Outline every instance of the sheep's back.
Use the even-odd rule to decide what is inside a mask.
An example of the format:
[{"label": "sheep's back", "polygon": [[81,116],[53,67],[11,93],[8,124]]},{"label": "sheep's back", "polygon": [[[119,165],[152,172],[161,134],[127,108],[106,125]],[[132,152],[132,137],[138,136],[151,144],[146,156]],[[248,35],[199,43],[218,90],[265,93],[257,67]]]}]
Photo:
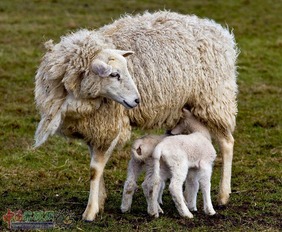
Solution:
[{"label": "sheep's back", "polygon": [[235,63],[237,55],[236,45],[232,33],[212,21],[194,16],[188,16],[167,12],[158,12],[154,14],[147,13],[133,17],[126,16],[99,30],[107,37],[111,37],[115,46],[119,49],[132,50],[136,53],[129,58],[128,64],[131,75],[136,83],[141,96],[141,104],[135,109],[127,112],[132,122],[145,128],[162,127],[172,128],[180,118],[182,108],[186,103],[191,107],[194,114],[205,122],[209,128],[216,130],[234,129],[237,110],[236,99],[237,92]]}]

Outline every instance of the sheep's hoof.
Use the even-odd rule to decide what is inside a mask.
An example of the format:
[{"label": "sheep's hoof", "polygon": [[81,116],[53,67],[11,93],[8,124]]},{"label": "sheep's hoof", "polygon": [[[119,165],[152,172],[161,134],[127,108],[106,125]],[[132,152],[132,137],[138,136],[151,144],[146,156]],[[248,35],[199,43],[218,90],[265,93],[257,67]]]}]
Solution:
[{"label": "sheep's hoof", "polygon": [[93,212],[88,212],[90,211],[86,209],[82,216],[83,221],[87,222],[91,222],[95,220],[97,213]]},{"label": "sheep's hoof", "polygon": [[220,194],[218,197],[218,204],[221,205],[227,205],[227,204],[229,200],[229,194]]},{"label": "sheep's hoof", "polygon": [[94,221],[96,216],[97,215],[93,216],[84,216],[83,214],[82,218],[83,220],[84,221],[89,223]]}]

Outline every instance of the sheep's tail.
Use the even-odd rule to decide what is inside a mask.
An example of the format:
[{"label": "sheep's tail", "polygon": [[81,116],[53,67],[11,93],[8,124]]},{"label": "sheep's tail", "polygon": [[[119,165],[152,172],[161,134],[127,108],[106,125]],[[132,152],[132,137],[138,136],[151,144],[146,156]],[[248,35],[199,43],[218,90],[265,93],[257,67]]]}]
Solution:
[{"label": "sheep's tail", "polygon": [[35,135],[35,141],[34,148],[36,148],[42,145],[48,138],[50,136],[54,135],[57,131],[61,125],[62,122],[67,108],[67,101],[65,101],[57,110],[55,109],[51,110],[57,112],[55,113],[47,114],[49,115],[55,115],[52,117],[45,115],[41,120],[36,130]]},{"label": "sheep's tail", "polygon": [[50,136],[54,135],[58,128],[60,124],[61,118],[61,114],[57,113],[53,119],[48,123],[49,120],[45,118],[42,119],[39,124],[36,131],[35,136],[35,142],[34,147],[36,148],[42,145],[48,138]]},{"label": "sheep's tail", "polygon": [[44,46],[47,51],[51,51],[53,48],[54,47],[53,40],[49,40],[45,42],[44,45]]},{"label": "sheep's tail", "polygon": [[118,133],[116,137],[111,143],[109,147],[105,153],[105,157],[108,159],[111,155],[119,140],[121,133],[122,123],[120,119],[119,124],[119,129]]}]

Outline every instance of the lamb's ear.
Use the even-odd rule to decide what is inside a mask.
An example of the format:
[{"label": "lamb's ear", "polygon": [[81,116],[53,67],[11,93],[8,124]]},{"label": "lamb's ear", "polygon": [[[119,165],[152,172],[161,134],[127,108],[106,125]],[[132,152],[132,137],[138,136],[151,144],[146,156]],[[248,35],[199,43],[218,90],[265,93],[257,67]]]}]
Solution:
[{"label": "lamb's ear", "polygon": [[185,108],[182,109],[182,110],[184,117],[188,117],[192,116],[192,115],[191,111]]},{"label": "lamb's ear", "polygon": [[177,135],[182,133],[183,131],[183,127],[182,126],[178,124],[179,125],[175,125],[177,126],[170,131],[170,135]]},{"label": "lamb's ear", "polygon": [[100,77],[105,77],[109,76],[112,72],[112,67],[104,62],[98,59],[96,59],[92,61],[91,67],[93,72],[97,75],[102,76]]},{"label": "lamb's ear", "polygon": [[132,51],[117,50],[116,50],[118,53],[124,57],[130,56],[131,55],[135,53]]}]

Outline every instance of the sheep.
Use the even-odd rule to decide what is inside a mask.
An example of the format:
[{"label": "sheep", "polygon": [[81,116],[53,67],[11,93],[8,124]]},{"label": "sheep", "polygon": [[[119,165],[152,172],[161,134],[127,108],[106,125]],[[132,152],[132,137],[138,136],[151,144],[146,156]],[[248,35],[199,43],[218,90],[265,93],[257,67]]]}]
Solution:
[{"label": "sheep", "polygon": [[[137,187],[137,181],[140,174],[144,171],[148,174],[153,171],[153,161],[152,154],[155,147],[160,141],[168,135],[147,135],[142,137],[135,140],[131,148],[131,158],[128,165],[127,172],[127,178],[124,185],[123,194],[122,198],[121,211],[124,213],[130,210],[131,208],[133,195]],[[165,186],[164,181],[160,190],[158,202],[162,204],[162,191]]]},{"label": "sheep", "polygon": [[[162,190],[163,182],[170,177],[170,182],[169,189],[179,214],[184,217],[193,218],[193,214],[189,211],[189,207],[192,211],[197,211],[196,203],[198,190],[200,185],[203,196],[204,212],[208,215],[213,215],[216,213],[213,207],[210,194],[212,169],[213,163],[216,157],[216,152],[211,142],[211,137],[207,128],[194,117],[189,110],[184,109],[183,111],[184,117],[172,132],[172,134],[189,130],[192,134],[184,135],[177,135],[164,138],[161,142],[157,144],[152,154],[153,164],[151,164],[152,170],[146,173],[146,178],[142,185],[144,190],[148,205],[147,209],[149,214],[156,217],[159,217],[159,212],[163,212],[158,203],[157,198]],[[185,196],[183,196],[182,187],[186,179]]]},{"label": "sheep", "polygon": [[88,146],[91,154],[90,169],[90,193],[86,209],[83,214],[83,220],[93,221],[98,213],[103,209],[106,196],[103,177],[103,172],[110,155],[105,155],[113,140],[119,135],[117,146],[121,146],[130,139],[132,126],[147,128],[173,128],[179,120],[183,106],[188,105],[194,115],[202,121],[209,129],[218,142],[222,153],[223,161],[222,173],[219,191],[219,204],[227,204],[231,190],[231,171],[234,140],[232,134],[235,127],[237,108],[236,62],[238,51],[233,33],[211,20],[165,11],[159,11],[154,13],[147,12],[133,16],[127,15],[97,30],[82,29],[62,37],[60,41],[56,44],[49,40],[45,45],[47,50],[38,68],[35,78],[35,99],[41,118],[35,133],[35,147],[41,146],[51,135],[57,134],[67,137],[83,139]]}]

